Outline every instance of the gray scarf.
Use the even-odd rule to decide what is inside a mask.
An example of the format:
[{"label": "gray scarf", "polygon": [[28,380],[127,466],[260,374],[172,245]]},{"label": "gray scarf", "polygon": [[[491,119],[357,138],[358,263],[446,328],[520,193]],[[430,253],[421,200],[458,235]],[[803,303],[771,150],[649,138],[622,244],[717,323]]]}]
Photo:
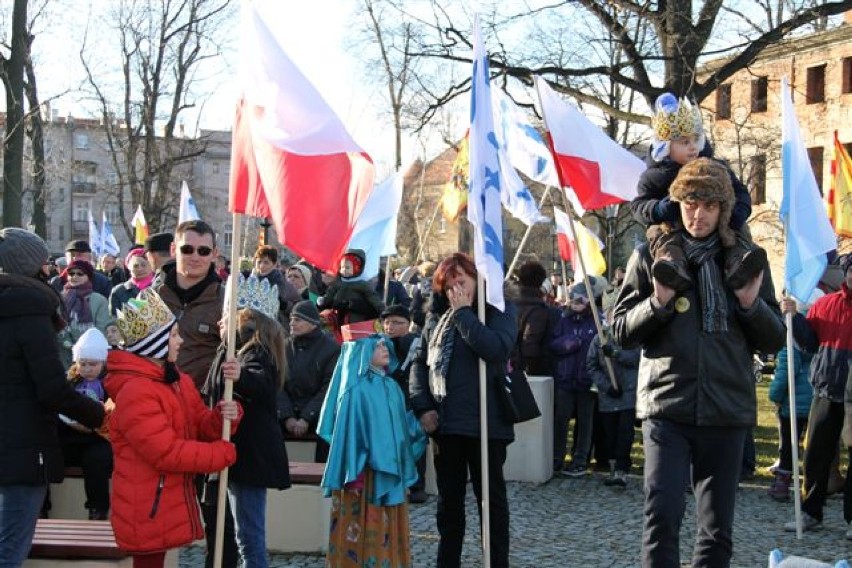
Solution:
[{"label": "gray scarf", "polygon": [[684,251],[690,264],[699,267],[698,287],[702,306],[702,325],[705,332],[724,332],[728,330],[727,317],[728,312],[726,290],[720,269],[715,259],[722,248],[718,233],[714,234],[706,239],[696,240],[684,234]]},{"label": "gray scarf", "polygon": [[429,340],[427,355],[427,364],[430,370],[430,392],[439,403],[446,395],[446,380],[453,351],[455,338],[455,327],[453,323],[454,310],[449,308],[440,318]]}]

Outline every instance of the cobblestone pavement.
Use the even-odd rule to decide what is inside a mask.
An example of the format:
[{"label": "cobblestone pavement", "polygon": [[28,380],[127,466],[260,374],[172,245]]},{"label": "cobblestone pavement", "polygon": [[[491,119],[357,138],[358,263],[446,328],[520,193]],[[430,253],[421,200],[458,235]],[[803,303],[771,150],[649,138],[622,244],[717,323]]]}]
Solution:
[{"label": "cobblestone pavement", "polygon": [[[513,482],[508,484],[511,519],[511,550],[510,563],[513,568],[612,567],[637,567],[641,538],[642,494],[640,477],[631,475],[627,489],[616,489],[603,486],[601,474],[581,479],[554,479],[542,485]],[[783,523],[793,518],[793,504],[773,502],[766,494],[767,484],[759,482],[741,485],[738,495],[735,524],[733,567],[766,567],[769,550],[780,547],[784,552],[830,561],[842,558],[852,559],[852,541],[845,539],[846,526],[842,518],[842,499],[831,497],[826,505],[824,526],[821,530],[805,534],[801,541],[796,540],[795,533],[783,532]],[[414,567],[434,567],[438,540],[435,524],[435,497],[431,497],[426,504],[410,506],[411,541]],[[470,490],[468,500],[468,525],[462,567],[480,566],[476,507]],[[320,568],[324,566],[323,557],[315,556],[275,554],[270,564],[273,568]],[[691,494],[686,494],[687,512],[681,534],[682,561],[688,566],[694,531],[694,506]],[[203,548],[190,546],[181,552],[181,568],[203,567]]]}]

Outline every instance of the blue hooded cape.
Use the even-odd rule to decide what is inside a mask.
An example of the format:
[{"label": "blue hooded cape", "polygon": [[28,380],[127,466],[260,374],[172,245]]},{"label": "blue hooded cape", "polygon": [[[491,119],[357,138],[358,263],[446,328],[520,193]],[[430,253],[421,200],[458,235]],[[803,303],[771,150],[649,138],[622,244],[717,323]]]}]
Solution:
[{"label": "blue hooded cape", "polygon": [[406,502],[406,489],[416,481],[418,476],[416,461],[425,451],[426,437],[419,422],[410,411],[406,412],[403,392],[393,378],[369,365],[378,342],[383,341],[390,351],[389,371],[395,369],[398,364],[390,339],[380,335],[373,336],[344,343],[319,418],[317,434],[330,444],[330,452],[321,485],[326,496],[354,481],[368,465],[374,472],[374,492],[369,498],[374,505],[383,506],[397,505]]}]

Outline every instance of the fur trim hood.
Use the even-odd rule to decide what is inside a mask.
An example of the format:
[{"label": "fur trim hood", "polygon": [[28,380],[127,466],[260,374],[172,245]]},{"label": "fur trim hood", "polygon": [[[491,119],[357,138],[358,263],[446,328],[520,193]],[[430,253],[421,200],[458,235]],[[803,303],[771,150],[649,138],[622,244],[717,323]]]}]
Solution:
[{"label": "fur trim hood", "polygon": [[708,158],[699,158],[684,165],[671,185],[669,193],[672,200],[679,202],[694,200],[720,203],[720,216],[717,230],[723,246],[730,247],[735,243],[735,234],[730,225],[731,216],[735,200],[734,192],[728,171],[723,164]]}]

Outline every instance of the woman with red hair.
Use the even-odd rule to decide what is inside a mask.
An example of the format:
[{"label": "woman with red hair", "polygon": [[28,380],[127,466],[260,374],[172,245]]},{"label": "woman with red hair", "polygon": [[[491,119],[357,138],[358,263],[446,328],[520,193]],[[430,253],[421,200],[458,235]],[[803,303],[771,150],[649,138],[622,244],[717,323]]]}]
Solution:
[{"label": "woman with red hair", "polygon": [[431,302],[410,377],[411,404],[425,431],[432,436],[435,447],[435,466],[439,496],[437,522],[440,538],[437,563],[438,567],[459,567],[465,530],[465,486],[469,476],[478,502],[482,499],[480,419],[479,359],[486,361],[487,385],[489,495],[491,540],[490,553],[491,565],[495,568],[508,568],[509,536],[509,513],[503,469],[508,444],[514,439],[513,423],[504,415],[497,399],[510,353],[515,344],[517,332],[515,309],[509,302],[503,312],[486,304],[484,325],[477,317],[476,268],[471,258],[463,253],[454,253],[440,262],[433,277]]}]

